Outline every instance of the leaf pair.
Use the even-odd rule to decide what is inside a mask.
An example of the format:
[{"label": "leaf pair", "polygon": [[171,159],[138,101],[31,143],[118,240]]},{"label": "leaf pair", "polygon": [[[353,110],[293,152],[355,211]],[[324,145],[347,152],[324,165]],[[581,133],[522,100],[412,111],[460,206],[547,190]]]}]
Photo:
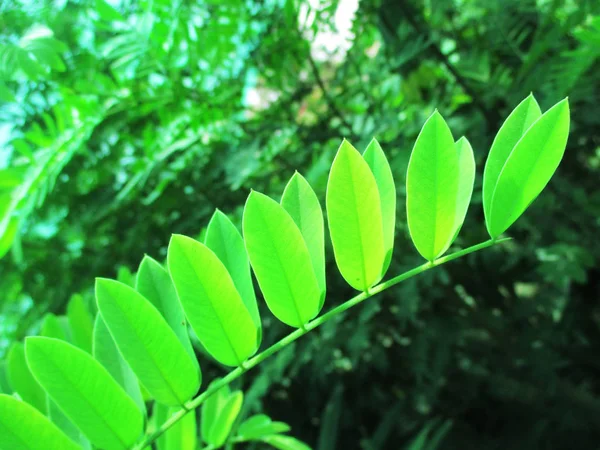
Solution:
[{"label": "leaf pair", "polygon": [[486,225],[491,238],[496,238],[508,229],[521,215],[542,191],[556,170],[563,156],[568,138],[570,116],[567,98],[560,101],[542,115],[541,111],[534,97],[530,95],[517,106],[503,124],[494,140],[485,166],[483,184],[483,200]]},{"label": "leaf pair", "polygon": [[183,309],[191,325],[203,346],[217,361],[230,366],[238,366],[255,352],[260,344],[262,331],[255,294],[252,285],[249,262],[241,235],[231,221],[221,211],[216,211],[209,224],[204,244],[186,236],[174,235],[171,239],[168,251],[168,267]]},{"label": "leaf pair", "polygon": [[395,185],[389,164],[378,142],[373,139],[362,156],[348,141],[344,140],[339,148],[331,169],[327,186],[326,203],[329,227],[336,262],[342,275],[349,284],[357,290],[366,291],[383,277],[390,264],[393,250],[395,229],[396,199]]},{"label": "leaf pair", "polygon": [[425,123],[415,143],[409,162],[407,174],[407,218],[410,235],[417,250],[426,260],[433,261],[445,252],[456,238],[465,218],[472,194],[475,174],[475,163],[472,149],[465,136],[455,142],[450,129],[440,114],[436,110]]},{"label": "leaf pair", "polygon": [[261,193],[252,190],[245,205],[243,217],[243,230],[245,242],[251,264],[268,307],[279,320],[293,327],[300,328],[317,315],[323,306],[326,293],[324,247],[324,221],[318,198],[309,184],[297,171],[286,185],[280,204]]},{"label": "leaf pair", "polygon": [[[201,419],[201,435],[204,442],[214,448],[219,448],[225,443],[240,412],[243,401],[243,393],[240,391],[231,392],[229,386],[225,385],[209,397],[202,406]],[[218,380],[215,380],[212,384]]]}]

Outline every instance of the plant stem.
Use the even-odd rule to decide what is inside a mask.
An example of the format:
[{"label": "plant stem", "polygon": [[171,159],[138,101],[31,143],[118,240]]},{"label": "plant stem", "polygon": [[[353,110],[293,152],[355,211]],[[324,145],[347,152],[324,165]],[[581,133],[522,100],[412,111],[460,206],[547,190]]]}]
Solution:
[{"label": "plant stem", "polygon": [[214,383],[205,391],[193,399],[185,403],[184,408],[174,414],[152,433],[148,435],[138,444],[134,446],[132,450],[143,450],[177,422],[190,411],[198,407],[216,391],[238,378],[245,372],[258,365],[263,361],[310,331],[318,327],[327,321],[369,298],[388,289],[393,286],[405,280],[428,270],[482,249],[511,240],[511,238],[505,238],[486,241],[440,258],[432,262],[428,262],[401,274],[389,280],[370,288],[368,293],[363,292],[341,304],[321,316],[316,318],[308,323],[303,328],[297,329],[260,353],[244,362],[243,367],[238,367],[230,372],[218,382]]}]

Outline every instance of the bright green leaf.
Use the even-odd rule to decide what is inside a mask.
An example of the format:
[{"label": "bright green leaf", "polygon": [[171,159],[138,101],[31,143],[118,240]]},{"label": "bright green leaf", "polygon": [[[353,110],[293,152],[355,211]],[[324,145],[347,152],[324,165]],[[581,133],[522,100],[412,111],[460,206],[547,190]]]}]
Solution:
[{"label": "bright green leaf", "polygon": [[383,231],[385,258],[381,276],[384,276],[391,262],[393,252],[395,232],[396,204],[396,191],[395,184],[389,163],[380,145],[377,140],[373,138],[364,153],[363,157],[369,166],[375,178],[379,192],[383,227]]},{"label": "bright green leaf", "polygon": [[318,199],[313,189],[304,177],[296,171],[285,188],[282,196],[281,203],[283,207],[290,215],[298,227],[301,233],[309,252],[315,274],[321,291],[320,304],[319,311],[322,307],[325,299],[326,290],[325,267],[324,236],[324,224],[323,213]]},{"label": "bright green leaf", "polygon": [[568,138],[570,117],[568,100],[564,99],[545,112],[526,132],[515,146],[507,160],[499,176],[490,205],[488,229],[492,238],[496,238],[510,227],[537,197],[549,181],[556,170],[563,156]]},{"label": "bright green leaf", "polygon": [[72,336],[73,343],[80,348],[91,354],[92,350],[93,328],[93,319],[83,298],[80,294],[74,294],[71,298],[67,306],[67,315]]},{"label": "bright green leaf", "polygon": [[77,427],[62,411],[55,402],[48,398],[47,408],[48,412],[48,418],[73,441],[80,445],[81,449],[89,450],[91,449],[91,445],[89,441],[81,432]]},{"label": "bright green leaf", "polygon": [[105,0],[96,0],[96,9],[101,19],[111,22],[114,21],[124,21],[123,16],[113,7]]},{"label": "bright green leaf", "polygon": [[251,264],[268,307],[277,318],[288,325],[300,328],[318,314],[320,308],[321,292],[313,267],[309,251],[300,230],[288,212],[278,203],[261,193],[252,191],[247,200],[243,215],[243,234]]},{"label": "bright green leaf", "polygon": [[10,385],[14,392],[18,393],[22,399],[36,408],[45,415],[47,410],[46,400],[46,396],[43,389],[34,378],[27,364],[25,354],[25,346],[20,342],[16,342],[12,344],[7,356],[7,377]]},{"label": "bright green leaf", "polygon": [[149,256],[145,256],[141,263],[137,274],[136,285],[136,290],[152,303],[158,310],[175,333],[177,337],[184,347],[193,361],[197,364],[197,360],[188,335],[186,319],[177,295],[175,288],[167,270],[159,263]]},{"label": "bright green leaf", "polygon": [[[219,389],[206,399],[206,401],[202,404],[201,413],[201,435],[202,439],[205,443],[209,443],[211,431],[217,420],[221,410],[228,400],[231,394],[230,387],[226,384]],[[210,384],[208,388],[209,389],[220,380],[215,378]]]},{"label": "bright green leaf", "polygon": [[365,291],[381,278],[384,264],[386,258],[380,197],[376,180],[369,166],[360,154],[348,141],[344,140],[339,148],[332,165],[327,186],[326,203],[329,229],[333,246],[335,259],[342,276],[355,289]]},{"label": "bright green leaf", "polygon": [[105,279],[96,279],[96,297],[99,310],[120,352],[140,381],[156,401],[171,406],[181,405],[192,397],[200,387],[200,370],[154,305],[132,288],[115,280]]},{"label": "bright green leaf", "polygon": [[68,438],[65,434],[38,411],[28,404],[8,395],[0,394],[0,450],[80,450],[81,448]]},{"label": "bright green leaf", "polygon": [[102,364],[125,391],[134,401],[143,415],[146,415],[146,410],[139,383],[132,370],[119,351],[101,315],[99,313],[96,318],[94,329],[93,350],[93,355],[96,360]]},{"label": "bright green leaf", "polygon": [[489,231],[490,212],[492,197],[502,170],[514,147],[528,129],[542,114],[539,105],[531,93],[527,98],[522,101],[511,113],[501,127],[496,136],[492,144],[485,166],[483,178],[483,204],[486,223]]},{"label": "bright green leaf", "polygon": [[258,307],[251,276],[249,261],[243,239],[239,231],[227,216],[217,209],[213,215],[207,227],[205,239],[205,244],[221,261],[226,268],[232,279],[237,290],[241,297],[253,320],[256,327],[261,333],[257,341],[257,345],[260,345],[262,330]]},{"label": "bright green leaf", "polygon": [[25,344],[27,360],[32,373],[54,402],[62,409],[65,414],[90,440],[94,445],[106,450],[125,450],[132,446],[142,432],[143,418],[135,404],[104,367],[87,353],[70,344],[57,339],[41,337],[28,337]]},{"label": "bright green leaf", "polygon": [[182,235],[173,235],[168,250],[168,266],[180,300],[187,317],[201,343],[212,356],[224,365],[238,366],[256,351],[259,333],[226,268],[213,251],[200,242]]},{"label": "bright green leaf", "polygon": [[476,170],[474,155],[472,148],[466,137],[461,137],[455,144],[456,150],[458,154],[458,168],[459,172],[458,179],[458,188],[453,237],[450,243],[452,243],[458,234],[464,222],[471,199],[473,190]]},{"label": "bright green leaf", "polygon": [[425,259],[433,261],[447,250],[455,236],[459,178],[459,154],[450,130],[439,112],[435,111],[424,125],[415,143],[409,162],[407,174],[407,217],[410,234],[416,248]]},{"label": "bright green leaf", "polygon": [[51,313],[47,313],[44,317],[41,328],[40,335],[47,337],[57,338],[65,341],[69,340],[68,332],[70,331],[68,327],[68,322],[61,320],[65,317],[58,317]]}]

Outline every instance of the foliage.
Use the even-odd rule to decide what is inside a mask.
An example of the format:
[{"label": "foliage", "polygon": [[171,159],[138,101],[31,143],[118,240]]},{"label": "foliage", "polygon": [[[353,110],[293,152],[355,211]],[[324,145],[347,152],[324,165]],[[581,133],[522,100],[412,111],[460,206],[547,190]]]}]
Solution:
[{"label": "foliage", "polygon": [[[82,336],[92,336],[93,277],[116,277],[128,285],[144,252],[161,261],[166,259],[170,232],[197,237],[217,206],[240,228],[242,207],[250,187],[275,196],[282,192],[295,167],[305,175],[323,205],[329,167],[342,135],[363,150],[375,135],[386,151],[402,203],[410,147],[427,117],[438,107],[456,137],[467,133],[478,168],[472,204],[456,245],[485,240],[481,191],[484,156],[509,109],[533,91],[544,110],[568,95],[572,118],[568,149],[552,184],[511,229],[512,242],[402,283],[339,322],[334,319],[247,374],[236,388],[246,392],[240,418],[260,411],[289,423],[295,435],[320,448],[407,448],[421,434],[433,439],[438,426],[452,420],[439,448],[594,448],[598,439],[597,367],[593,362],[598,351],[597,276],[599,197],[598,107],[599,6],[594,1],[361,1],[342,51],[318,49],[341,26],[336,2],[220,2],[123,2],[112,8],[102,1],[40,4],[12,0],[1,6],[2,46],[21,47],[24,36],[46,39],[37,54],[28,48],[24,65],[37,67],[35,76],[1,57],[0,158],[0,250],[10,251],[0,262],[0,354],[15,340],[38,332],[44,312],[63,314],[73,292],[80,292],[86,311],[68,314]],[[398,206],[391,274],[418,264],[419,256],[411,246],[403,208]],[[326,239],[327,306],[334,306],[352,294],[345,282],[332,271],[334,252]],[[270,318],[259,298],[263,345],[269,345],[284,333],[285,326]],[[223,372],[216,363],[203,364],[204,384]],[[0,369],[0,386],[8,390],[5,375]]]}]

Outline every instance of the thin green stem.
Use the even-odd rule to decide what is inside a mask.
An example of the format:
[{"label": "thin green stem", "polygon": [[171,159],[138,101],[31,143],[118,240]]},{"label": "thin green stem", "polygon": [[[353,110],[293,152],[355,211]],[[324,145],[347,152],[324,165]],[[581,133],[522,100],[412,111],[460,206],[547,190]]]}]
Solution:
[{"label": "thin green stem", "polygon": [[170,428],[190,411],[200,406],[210,396],[224,386],[230,383],[252,368],[309,332],[336,316],[357,305],[370,297],[382,292],[399,283],[426,271],[469,254],[507,241],[512,238],[505,238],[486,241],[440,258],[432,262],[427,262],[415,268],[401,274],[389,280],[370,288],[368,292],[363,292],[341,304],[319,317],[307,323],[303,328],[297,329],[260,353],[244,362],[243,366],[237,367],[220,380],[210,385],[208,389],[193,399],[185,403],[184,408],[174,414],[152,433],[146,436],[140,443],[133,447],[133,450],[143,450]]}]

